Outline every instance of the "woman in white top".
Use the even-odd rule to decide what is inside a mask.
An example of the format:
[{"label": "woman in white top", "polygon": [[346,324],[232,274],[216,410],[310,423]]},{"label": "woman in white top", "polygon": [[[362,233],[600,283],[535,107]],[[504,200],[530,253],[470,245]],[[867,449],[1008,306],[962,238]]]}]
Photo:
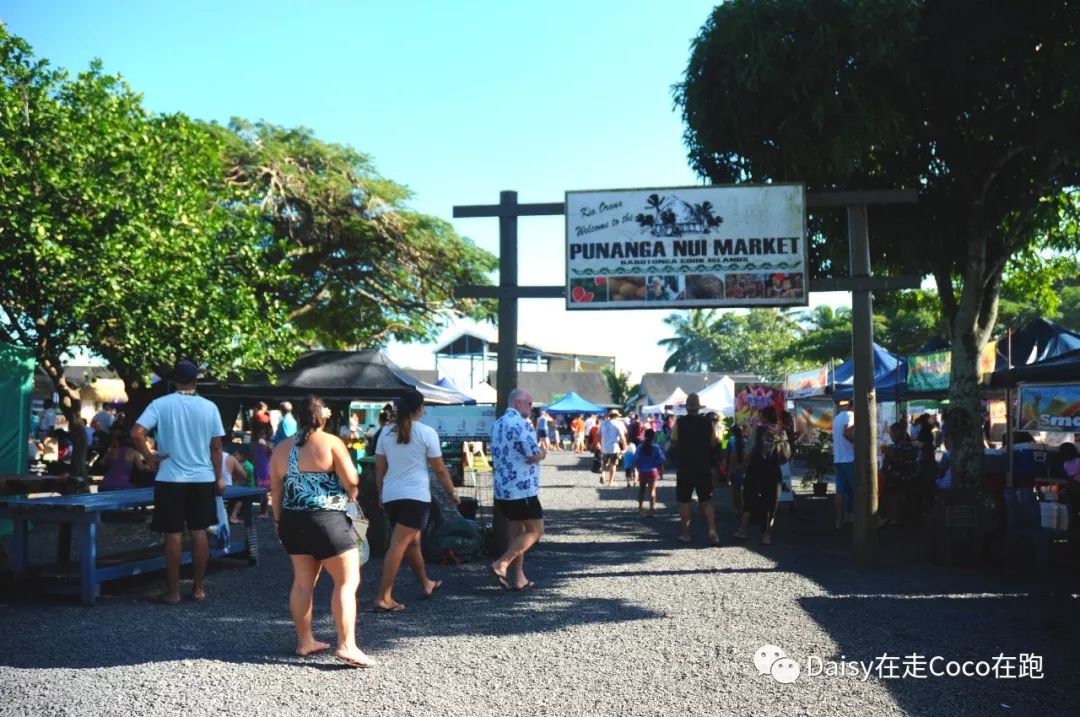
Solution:
[{"label": "woman in white top", "polygon": [[419,422],[424,413],[423,396],[417,391],[411,390],[398,401],[397,420],[380,432],[376,448],[376,480],[380,495],[380,504],[393,528],[390,545],[385,555],[380,587],[374,606],[375,612],[401,612],[406,607],[392,598],[392,589],[403,559],[408,561],[420,585],[425,599],[431,598],[443,582],[429,579],[426,573],[420,543],[420,535],[428,520],[431,504],[428,470],[433,471],[456,505],[460,502],[442,458],[439,436],[434,429]]}]

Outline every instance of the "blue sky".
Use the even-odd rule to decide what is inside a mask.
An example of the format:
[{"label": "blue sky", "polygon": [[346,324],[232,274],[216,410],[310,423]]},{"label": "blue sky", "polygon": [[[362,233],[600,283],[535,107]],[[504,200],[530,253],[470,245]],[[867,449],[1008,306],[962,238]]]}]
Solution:
[{"label": "blue sky", "polygon": [[[701,182],[688,167],[680,117],[673,107],[671,87],[681,79],[693,39],[716,3],[694,0],[665,3],[606,0],[583,2],[373,2],[195,1],[187,3],[11,0],[0,7],[0,20],[54,64],[76,72],[97,56],[109,72],[120,72],[144,97],[147,108],[225,122],[232,116],[312,128],[321,139],[347,144],[371,156],[380,173],[413,189],[413,208],[451,221],[453,205],[496,203],[500,190],[517,190],[521,202],[560,202],[566,190],[696,185]],[[666,311],[566,312],[560,300],[525,300],[520,303],[519,339],[551,350],[616,355],[618,366],[634,374],[661,369],[666,354],[655,342],[671,334],[662,322]],[[519,283],[543,285],[564,283],[565,231],[562,217],[521,219],[519,227]],[[498,251],[497,221],[493,219],[453,220],[458,231],[494,253]],[[434,367],[431,346],[390,346],[390,355],[405,367]],[[461,382],[460,368],[439,364]],[[450,327],[443,339],[473,326]],[[494,326],[479,327],[494,339]]]}]

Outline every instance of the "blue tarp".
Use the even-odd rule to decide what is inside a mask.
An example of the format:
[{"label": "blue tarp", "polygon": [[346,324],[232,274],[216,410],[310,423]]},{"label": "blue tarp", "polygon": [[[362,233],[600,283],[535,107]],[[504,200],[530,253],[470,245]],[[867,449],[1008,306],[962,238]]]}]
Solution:
[{"label": "blue tarp", "polygon": [[[877,401],[895,401],[898,397],[903,398],[907,377],[907,364],[903,358],[892,353],[875,343],[873,347],[874,369],[874,382]],[[835,367],[829,383],[834,384],[833,399],[851,399],[853,395],[853,379],[854,361],[850,360]]]},{"label": "blue tarp", "polygon": [[447,378],[443,377],[438,379],[435,385],[453,392],[467,396],[463,403],[466,405],[476,405],[477,401],[468,395]]},{"label": "blue tarp", "polygon": [[564,397],[545,408],[549,413],[568,414],[592,414],[605,412],[605,408],[589,401],[583,398],[574,391],[570,391]]}]

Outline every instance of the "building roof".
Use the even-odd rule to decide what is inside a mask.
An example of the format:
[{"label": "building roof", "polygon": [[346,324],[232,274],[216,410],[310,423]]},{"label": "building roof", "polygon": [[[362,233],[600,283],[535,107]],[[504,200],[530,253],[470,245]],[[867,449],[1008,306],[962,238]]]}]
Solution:
[{"label": "building roof", "polygon": [[[526,389],[532,394],[534,405],[546,405],[572,391],[591,402],[603,406],[612,406],[612,399],[603,375],[595,372],[551,372],[523,371],[518,373],[517,387]],[[489,383],[496,386],[496,371],[489,371]]]},{"label": "building roof", "polygon": [[729,376],[737,384],[756,383],[760,381],[760,377],[754,374],[722,372],[663,372],[661,373],[645,373],[641,381],[636,404],[653,405],[669,396],[676,388],[680,388],[687,393],[698,392],[718,381],[725,376]]},{"label": "building roof", "polygon": [[[487,355],[493,358],[498,354],[498,341],[488,341],[485,337],[476,334],[462,333],[456,338],[434,350],[435,355],[451,358],[460,358],[479,357]],[[571,360],[575,358],[586,361],[614,362],[614,356],[566,352],[548,351],[536,346],[520,342],[517,347],[517,360],[523,362],[536,361],[537,358],[546,359],[554,358]]]}]

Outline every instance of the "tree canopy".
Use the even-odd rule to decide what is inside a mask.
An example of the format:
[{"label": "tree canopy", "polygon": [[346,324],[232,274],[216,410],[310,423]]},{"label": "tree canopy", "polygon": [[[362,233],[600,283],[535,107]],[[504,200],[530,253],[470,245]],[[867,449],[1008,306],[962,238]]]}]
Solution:
[{"label": "tree canopy", "polygon": [[[986,4],[970,0],[932,0],[899,3],[886,0],[734,0],[717,6],[694,42],[684,79],[674,92],[685,121],[690,160],[699,173],[717,183],[803,181],[809,191],[917,188],[918,204],[870,211],[871,248],[875,269],[903,269],[933,276],[953,348],[950,429],[958,444],[953,469],[962,483],[976,476],[980,451],[977,356],[996,322],[1001,286],[1009,260],[1032,245],[1076,252],[1076,187],[1080,181],[1080,10],[1076,3]],[[812,215],[813,259],[819,273],[842,274],[847,246],[836,215]]]},{"label": "tree canopy", "polygon": [[282,263],[293,277],[274,289],[273,296],[289,309],[289,321],[312,342],[333,348],[380,345],[392,338],[404,341],[429,339],[443,325],[448,307],[477,320],[492,316],[489,303],[454,298],[454,286],[489,283],[486,275],[497,267],[497,258],[458,235],[446,221],[409,210],[404,203],[412,196],[404,186],[378,175],[368,157],[349,147],[319,140],[306,128],[291,129],[234,119],[228,128],[218,128],[225,147],[229,184],[245,193],[249,206],[256,207],[269,229],[264,243],[270,263]]}]

